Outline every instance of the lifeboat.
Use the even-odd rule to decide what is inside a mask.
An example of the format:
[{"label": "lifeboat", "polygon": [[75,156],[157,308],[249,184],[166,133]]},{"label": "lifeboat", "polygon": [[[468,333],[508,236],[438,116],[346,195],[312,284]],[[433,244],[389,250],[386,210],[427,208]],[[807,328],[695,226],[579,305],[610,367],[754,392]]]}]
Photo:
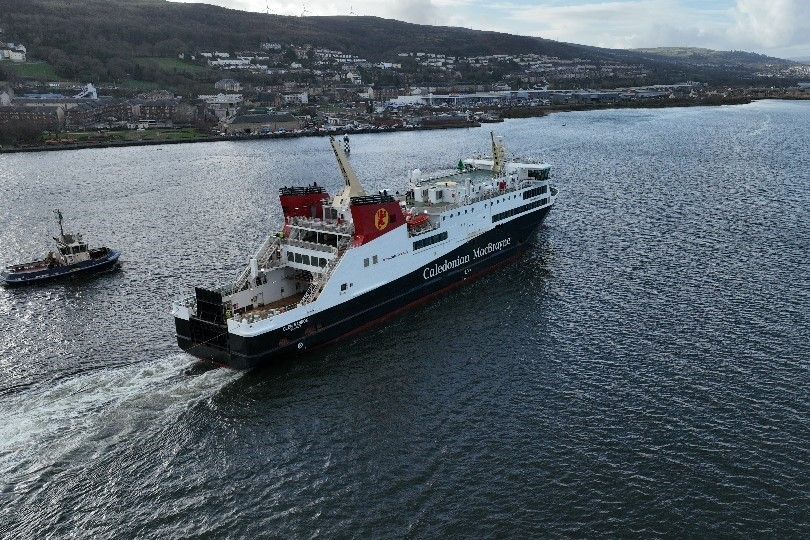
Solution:
[{"label": "lifeboat", "polygon": [[406,214],[406,222],[409,229],[416,229],[421,227],[430,221],[430,217],[426,214]]}]

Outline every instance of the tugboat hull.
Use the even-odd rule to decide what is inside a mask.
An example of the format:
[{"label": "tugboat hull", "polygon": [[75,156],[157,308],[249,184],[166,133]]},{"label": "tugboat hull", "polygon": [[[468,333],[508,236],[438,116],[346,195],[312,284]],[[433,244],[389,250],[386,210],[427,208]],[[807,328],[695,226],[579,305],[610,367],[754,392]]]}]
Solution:
[{"label": "tugboat hull", "polygon": [[18,266],[10,267],[0,274],[0,284],[6,287],[18,287],[46,283],[78,276],[102,272],[111,268],[118,264],[120,252],[113,250],[109,250],[102,256],[68,266],[58,266],[51,268],[44,266],[40,269],[35,267],[22,268]]}]

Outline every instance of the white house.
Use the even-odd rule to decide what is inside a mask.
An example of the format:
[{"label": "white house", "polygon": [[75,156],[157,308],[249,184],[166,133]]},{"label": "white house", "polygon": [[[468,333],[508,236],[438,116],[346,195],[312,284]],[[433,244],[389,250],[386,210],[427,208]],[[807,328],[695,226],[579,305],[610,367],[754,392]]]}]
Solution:
[{"label": "white house", "polygon": [[0,91],[0,107],[5,107],[10,106],[14,97],[13,90],[9,89],[4,90]]},{"label": "white house", "polygon": [[249,68],[251,64],[250,60],[244,59],[220,59],[214,60],[212,59],[207,62],[209,66],[214,66],[226,68],[231,69],[242,69]]},{"label": "white house", "polygon": [[300,93],[284,94],[283,99],[285,104],[308,104],[308,92],[302,92]]},{"label": "white house", "polygon": [[229,92],[238,92],[242,90],[242,86],[240,82],[233,79],[223,79],[216,82],[214,86],[216,90],[219,90]]},{"label": "white house", "polygon": [[7,43],[0,43],[0,61],[8,60],[14,62],[25,62],[26,58],[27,50],[25,46],[21,44]]}]

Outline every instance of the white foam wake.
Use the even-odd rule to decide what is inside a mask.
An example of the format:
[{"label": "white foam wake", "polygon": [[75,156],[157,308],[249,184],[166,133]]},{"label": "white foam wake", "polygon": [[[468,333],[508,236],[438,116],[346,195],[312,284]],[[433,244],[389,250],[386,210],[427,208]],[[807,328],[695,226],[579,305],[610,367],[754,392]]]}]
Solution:
[{"label": "white foam wake", "polygon": [[194,360],[184,354],[178,354],[151,362],[87,372],[57,383],[49,388],[22,392],[0,399],[0,478],[11,483],[58,460],[66,454],[80,448],[92,454],[94,445],[110,444],[147,424],[170,421],[195,403],[206,400],[225,384],[239,377],[239,373],[223,369],[215,369],[192,375],[185,373]]}]

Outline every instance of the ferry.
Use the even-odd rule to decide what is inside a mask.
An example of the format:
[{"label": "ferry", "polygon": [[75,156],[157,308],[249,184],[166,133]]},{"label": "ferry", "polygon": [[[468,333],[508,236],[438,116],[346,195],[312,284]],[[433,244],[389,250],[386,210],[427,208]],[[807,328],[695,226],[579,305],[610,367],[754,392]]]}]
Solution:
[{"label": "ferry", "polygon": [[554,204],[559,191],[550,184],[550,164],[508,161],[502,138],[491,134],[492,157],[463,159],[453,170],[427,176],[414,169],[402,193],[385,191],[367,194],[348,160],[348,139],[342,144],[330,136],[330,143],[345,183],[342,192],[331,197],[321,185],[280,188],[280,202],[284,217],[283,229],[267,237],[235,281],[213,289],[196,287],[194,293],[171,304],[178,346],[195,357],[236,369],[249,369],[268,365],[278,358],[294,356],[368,330],[516,259],[526,248]]},{"label": "ferry", "polygon": [[58,223],[60,233],[59,237],[53,237],[57,245],[57,251],[48,253],[44,259],[7,266],[0,274],[0,283],[7,287],[14,287],[46,283],[73,277],[101,272],[117,267],[120,255],[118,251],[106,247],[90,248],[88,244],[79,233],[65,233],[63,226],[63,215],[57,208],[54,212]]}]

